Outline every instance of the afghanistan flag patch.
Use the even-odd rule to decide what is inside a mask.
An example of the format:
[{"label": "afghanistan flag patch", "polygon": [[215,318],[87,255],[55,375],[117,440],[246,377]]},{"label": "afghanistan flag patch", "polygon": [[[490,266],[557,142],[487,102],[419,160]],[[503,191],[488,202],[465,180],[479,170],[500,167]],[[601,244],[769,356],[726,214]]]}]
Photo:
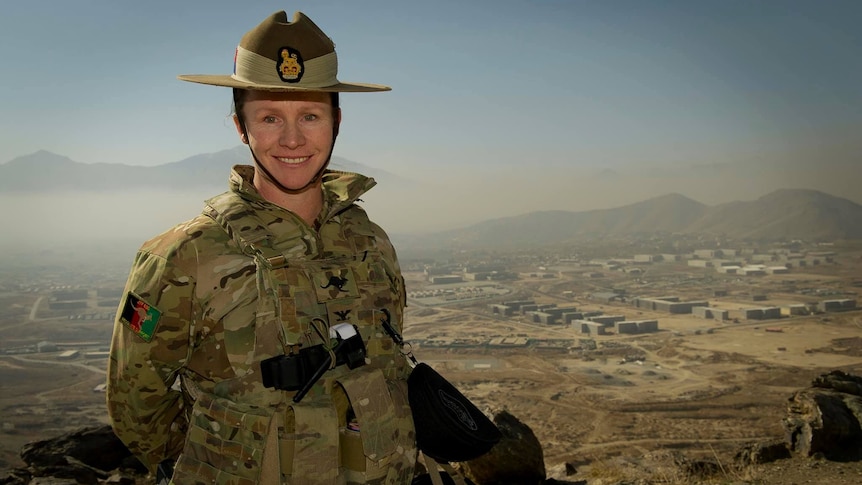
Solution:
[{"label": "afghanistan flag patch", "polygon": [[133,293],[129,291],[119,319],[138,336],[147,342],[151,341],[161,313],[156,307],[151,305]]}]

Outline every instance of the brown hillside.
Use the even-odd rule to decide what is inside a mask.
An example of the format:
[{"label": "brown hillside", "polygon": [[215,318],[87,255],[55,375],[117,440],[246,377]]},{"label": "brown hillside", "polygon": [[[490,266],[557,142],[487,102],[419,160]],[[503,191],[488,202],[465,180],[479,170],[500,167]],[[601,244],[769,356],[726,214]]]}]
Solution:
[{"label": "brown hillside", "polygon": [[447,245],[455,243],[466,246],[512,246],[528,244],[550,244],[573,241],[585,237],[620,236],[664,233],[713,234],[742,239],[759,239],[767,241],[798,239],[813,241],[862,239],[862,206],[849,200],[812,190],[781,189],[753,201],[739,201],[710,207],[678,194],[672,194],[617,208],[580,212],[558,211],[542,211],[488,221],[462,229],[422,236],[421,240],[403,241],[403,245]]},{"label": "brown hillside", "polygon": [[704,232],[718,234],[725,234],[741,238],[764,239],[796,238],[812,240],[849,239],[862,239],[862,206],[846,199],[831,196],[818,191],[797,189],[782,189],[750,202],[734,202],[709,208],[703,216],[686,228],[686,232]]}]

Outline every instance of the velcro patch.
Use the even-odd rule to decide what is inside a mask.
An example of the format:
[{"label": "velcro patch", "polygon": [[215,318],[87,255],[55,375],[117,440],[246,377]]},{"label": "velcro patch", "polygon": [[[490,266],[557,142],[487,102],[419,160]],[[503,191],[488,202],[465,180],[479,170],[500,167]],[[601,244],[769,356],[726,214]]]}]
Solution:
[{"label": "velcro patch", "polygon": [[340,267],[332,269],[324,269],[313,274],[313,281],[319,304],[344,298],[358,298],[359,294],[355,276],[349,267]]},{"label": "velcro patch", "polygon": [[120,319],[129,329],[142,339],[147,342],[151,341],[162,312],[133,293],[129,291],[124,304]]}]

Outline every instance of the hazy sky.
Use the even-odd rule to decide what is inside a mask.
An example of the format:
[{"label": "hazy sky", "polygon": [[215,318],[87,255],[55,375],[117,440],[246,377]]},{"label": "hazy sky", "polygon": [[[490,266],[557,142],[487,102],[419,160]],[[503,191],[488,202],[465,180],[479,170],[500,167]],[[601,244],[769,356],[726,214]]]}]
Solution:
[{"label": "hazy sky", "polygon": [[[564,0],[306,1],[30,0],[4,3],[0,23],[0,163],[44,148],[84,163],[162,164],[239,145],[229,118],[229,89],[178,82],[177,74],[227,74],[231,71],[234,50],[242,34],[276,10],[303,10],[337,42],[341,80],[392,85],[393,92],[343,95],[344,121],[335,154],[401,175],[434,180],[467,198],[477,181],[522,183],[504,190],[566,190],[566,175],[577,169],[613,176],[625,168],[730,164],[810,167],[827,162],[859,167],[862,150],[862,2],[856,0],[796,1],[716,0],[712,1]],[[545,199],[542,203],[520,202],[523,211],[561,203]],[[635,190],[622,203],[641,197]],[[591,208],[587,202],[566,209]]]}]

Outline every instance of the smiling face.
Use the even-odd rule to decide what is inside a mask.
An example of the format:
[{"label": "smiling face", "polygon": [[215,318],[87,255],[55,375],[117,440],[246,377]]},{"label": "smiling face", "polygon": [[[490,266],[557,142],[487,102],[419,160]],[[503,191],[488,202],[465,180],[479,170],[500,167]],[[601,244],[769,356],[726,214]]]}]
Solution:
[{"label": "smiling face", "polygon": [[[272,92],[252,90],[244,93],[243,103],[238,106],[246,129],[244,135],[240,119],[235,115],[234,120],[242,141],[249,145],[258,162],[277,182],[290,191],[305,191],[319,186],[319,180],[309,185],[328,162],[334,142],[335,128],[340,121],[340,110],[333,107],[330,93],[310,92]],[[256,167],[255,185],[263,196],[271,200],[270,194],[275,194],[279,191],[260,171],[260,167]]]}]

